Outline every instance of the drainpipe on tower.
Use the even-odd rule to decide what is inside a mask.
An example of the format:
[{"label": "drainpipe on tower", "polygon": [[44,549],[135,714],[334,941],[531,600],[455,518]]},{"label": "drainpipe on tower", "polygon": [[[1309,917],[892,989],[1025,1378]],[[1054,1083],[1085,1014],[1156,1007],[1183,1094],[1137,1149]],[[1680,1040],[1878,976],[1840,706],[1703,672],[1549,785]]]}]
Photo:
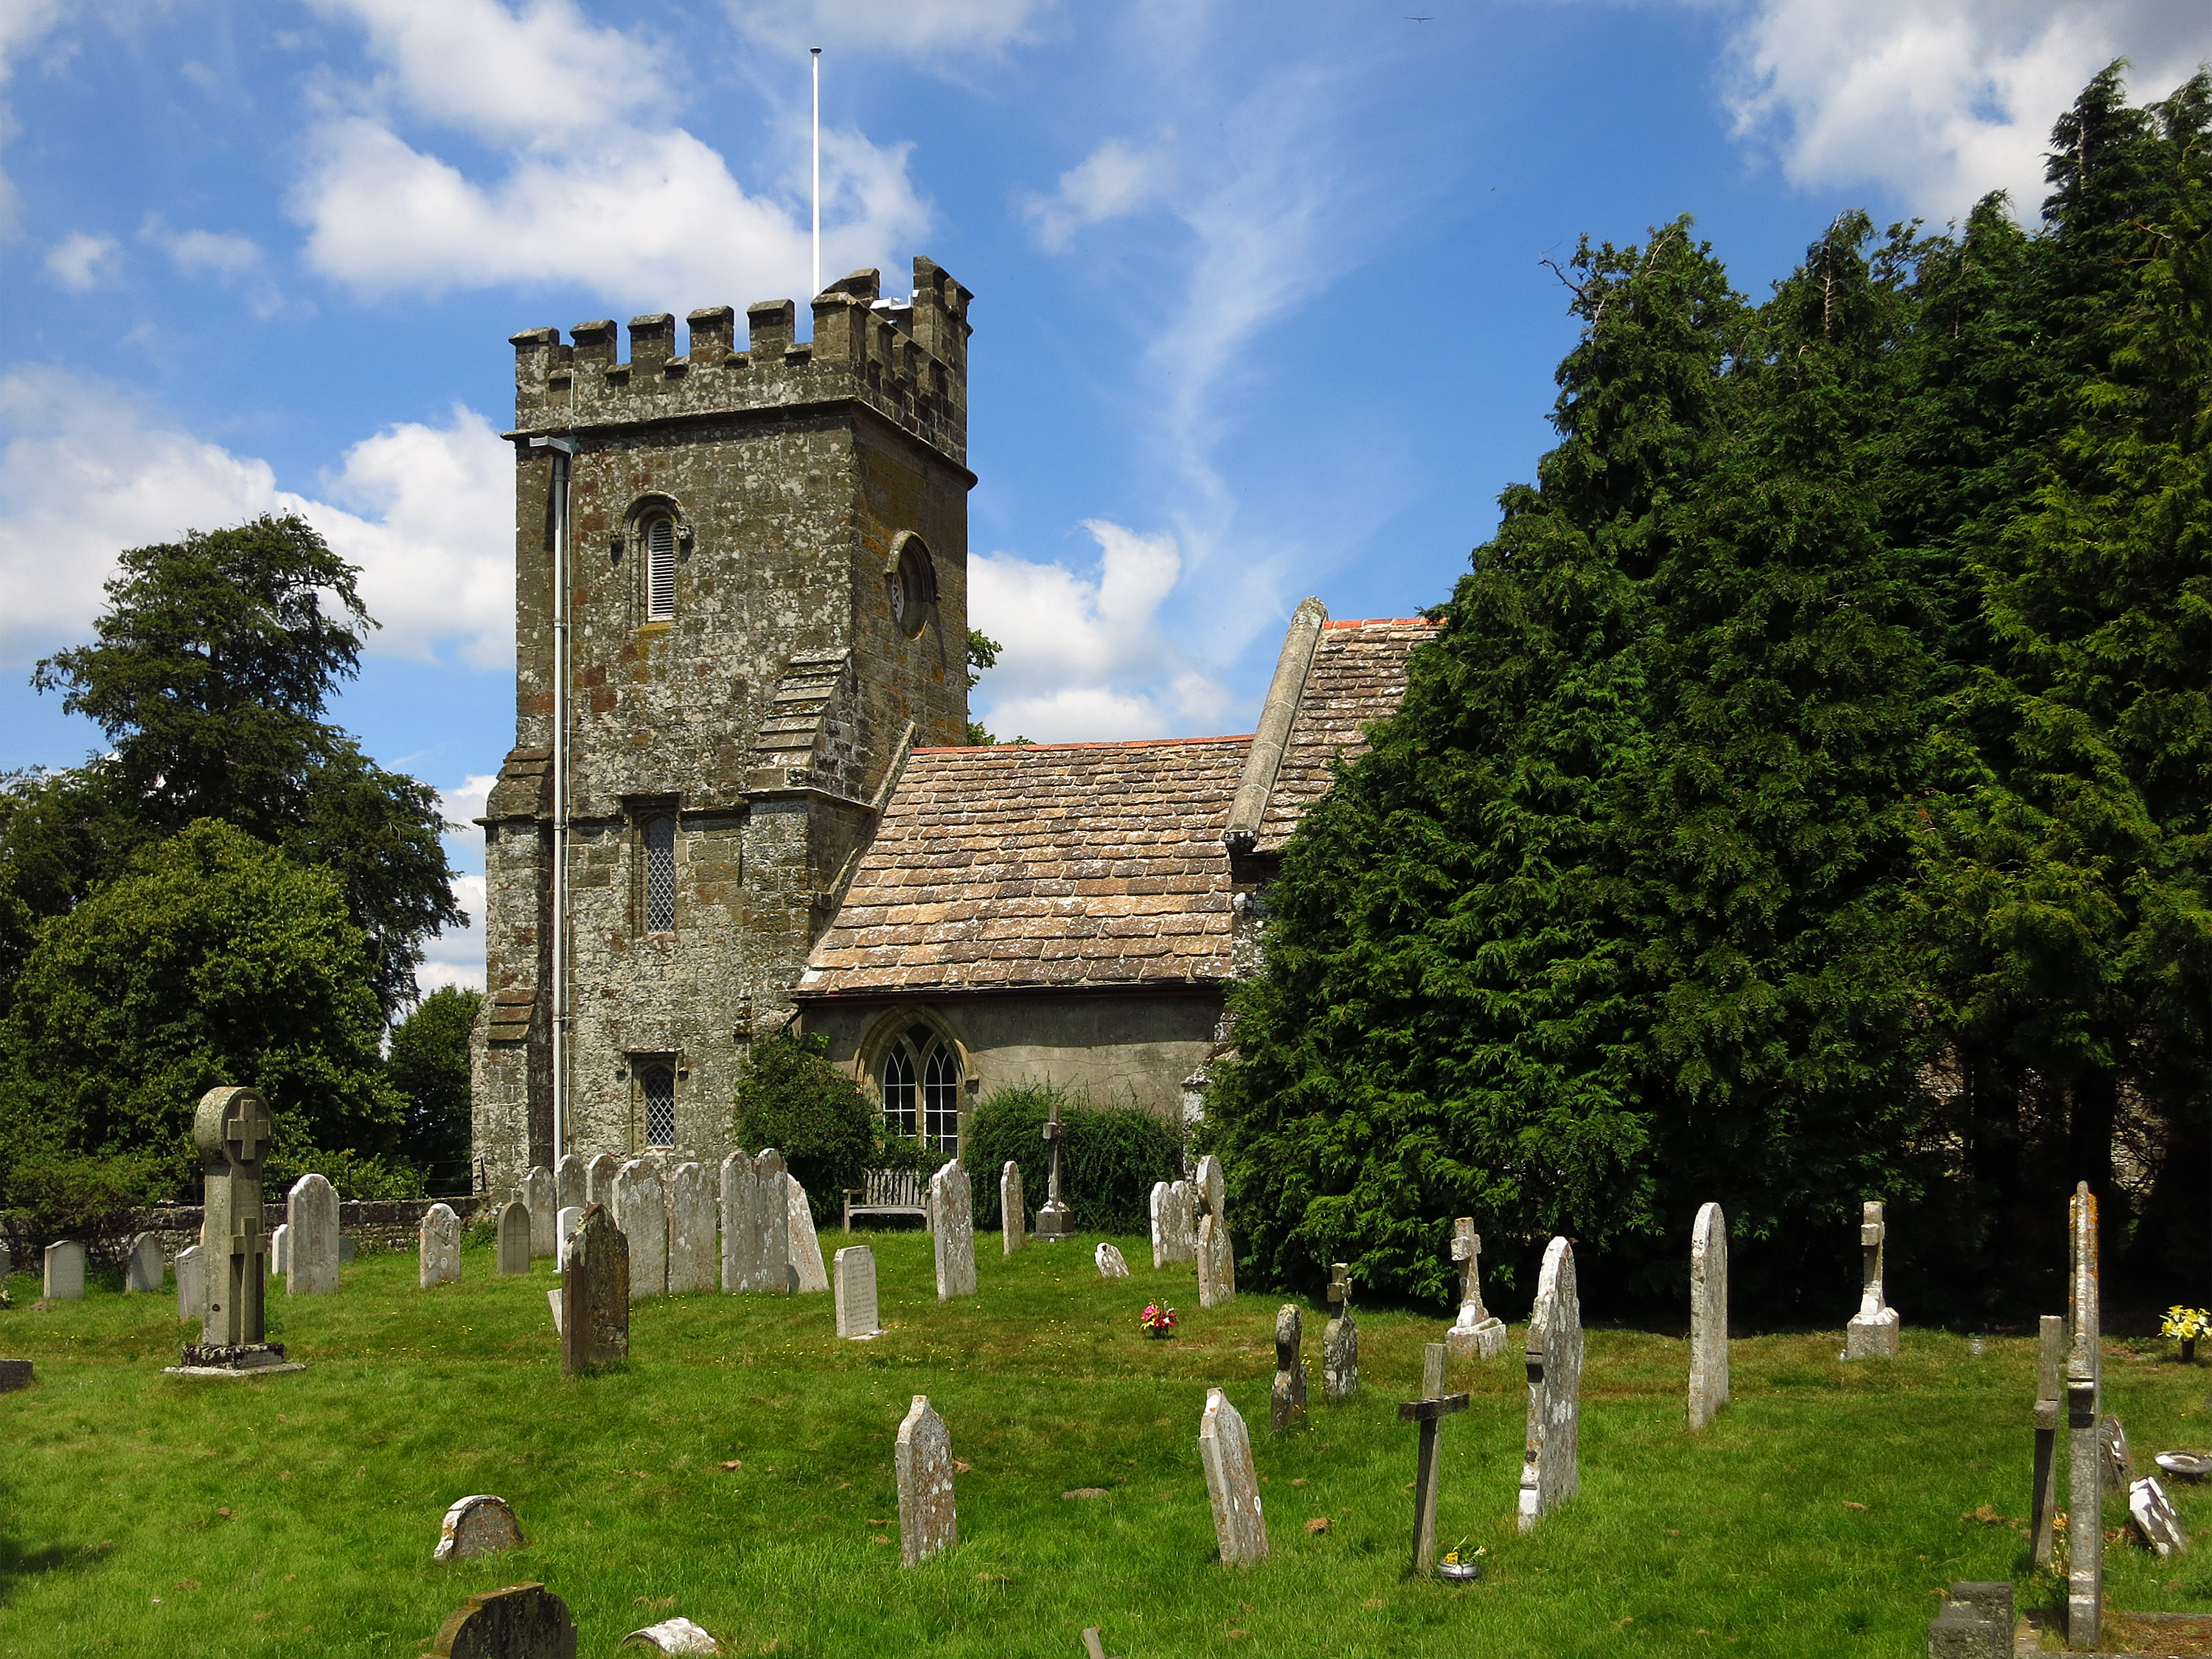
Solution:
[{"label": "drainpipe on tower", "polygon": [[568,743],[570,510],[570,471],[577,444],[572,436],[532,436],[529,447],[550,450],[554,467],[553,730],[552,733],[553,828],[551,916],[551,1045],[552,1160],[556,1165],[567,1149],[568,1021],[567,878],[569,809]]}]

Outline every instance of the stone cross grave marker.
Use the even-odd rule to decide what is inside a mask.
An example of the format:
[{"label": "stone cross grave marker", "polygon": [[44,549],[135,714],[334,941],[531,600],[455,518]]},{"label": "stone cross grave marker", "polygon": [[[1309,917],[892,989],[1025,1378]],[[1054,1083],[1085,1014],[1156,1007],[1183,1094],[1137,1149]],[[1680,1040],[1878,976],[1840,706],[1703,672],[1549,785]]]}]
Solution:
[{"label": "stone cross grave marker", "polygon": [[943,1165],[930,1181],[930,1207],[933,1225],[933,1246],[937,1287],[940,1300],[977,1295],[977,1279],[974,1243],[972,1182],[957,1158]]},{"label": "stone cross grave marker", "polygon": [[477,1494],[456,1500],[445,1513],[433,1557],[435,1561],[447,1562],[468,1559],[520,1547],[525,1541],[511,1505],[496,1495]]},{"label": "stone cross grave marker", "polygon": [[1526,1360],[1529,1390],[1526,1446],[1518,1507],[1519,1530],[1531,1531],[1540,1517],[1571,1500],[1579,1490],[1577,1443],[1580,1374],[1584,1352],[1574,1258],[1569,1240],[1555,1237],[1547,1248],[1528,1329]]},{"label": "stone cross grave marker", "polygon": [[1717,1203],[1708,1202],[1700,1208],[1693,1224],[1691,1255],[1691,1323],[1688,1423],[1692,1431],[1705,1428],[1729,1397],[1727,1236],[1724,1213]]},{"label": "stone cross grave marker", "polygon": [[610,1153],[601,1152],[592,1156],[585,1164],[585,1194],[582,1201],[586,1206],[596,1202],[611,1212],[615,1180],[620,1168],[617,1162]]},{"label": "stone cross grave marker", "polygon": [[874,1256],[871,1247],[862,1245],[842,1248],[836,1254],[834,1279],[836,1335],[841,1339],[871,1340],[880,1333]]},{"label": "stone cross grave marker", "polygon": [[1209,1390],[1199,1433],[1200,1449],[1222,1562],[1234,1566],[1266,1559],[1269,1547],[1249,1432],[1244,1421],[1220,1389]]},{"label": "stone cross grave marker", "polygon": [[289,1251],[291,1228],[288,1222],[278,1224],[270,1233],[269,1255],[271,1272],[274,1275],[289,1277],[290,1267]]},{"label": "stone cross grave marker", "polygon": [[2033,1410],[2034,1446],[2031,1523],[2033,1561],[2039,1569],[2050,1566],[2055,1542],[2054,1520],[2057,1506],[2057,1440],[2064,1404],[2065,1323],[2063,1316],[2045,1315],[2040,1317],[2037,1395]]},{"label": "stone cross grave marker", "polygon": [[126,1249],[125,1262],[125,1291],[131,1293],[158,1292],[162,1289],[167,1269],[158,1234],[143,1231],[132,1237]]},{"label": "stone cross grave marker", "polygon": [[201,1098],[195,1113],[194,1141],[203,1163],[203,1261],[208,1300],[202,1341],[207,1346],[253,1348],[264,1343],[267,1237],[264,1227],[262,1173],[274,1127],[264,1097],[250,1088],[212,1089]]},{"label": "stone cross grave marker", "polygon": [[[1440,1474],[1440,1432],[1443,1418],[1468,1409],[1470,1397],[1465,1393],[1443,1396],[1440,1377],[1435,1393],[1425,1390],[1421,1401],[1401,1403],[1397,1409],[1400,1420],[1419,1423],[1419,1433],[1415,1492],[1415,1526],[1411,1571],[1419,1577],[1431,1573],[1436,1551],[1436,1507]],[[1440,1362],[1446,1349],[1445,1345],[1425,1345],[1438,1352]]]},{"label": "stone cross grave marker", "polygon": [[1127,1279],[1131,1273],[1125,1258],[1115,1244],[1103,1242],[1094,1250],[1094,1262],[1103,1279]]},{"label": "stone cross grave marker", "polygon": [[1345,1404],[1357,1394],[1359,1386],[1358,1330],[1349,1304],[1350,1281],[1348,1263],[1332,1263],[1328,1297],[1336,1312],[1324,1329],[1322,1356],[1324,1398],[1331,1405]]},{"label": "stone cross grave marker", "polygon": [[2067,1639],[2069,1648],[2093,1650],[2098,1646],[2101,1624],[2103,1530],[2101,1521],[2106,1462],[2100,1442],[2101,1401],[2101,1333],[2097,1200],[2086,1182],[2079,1183],[2070,1204],[2069,1345],[2065,1382],[2069,1431],[2069,1564]]},{"label": "stone cross grave marker", "polygon": [[1003,1165],[1000,1184],[1002,1244],[1002,1255],[1011,1255],[1025,1245],[1027,1232],[1027,1214],[1022,1176],[1018,1161],[1009,1159]]},{"label": "stone cross grave marker", "polygon": [[629,1251],[627,1241],[601,1205],[588,1206],[563,1252],[559,1323],[562,1370],[567,1374],[579,1374],[626,1360],[629,1351]]},{"label": "stone cross grave marker", "polygon": [[458,1282],[461,1276],[460,1246],[462,1226],[456,1212],[441,1201],[431,1206],[418,1224],[418,1288],[427,1289],[442,1284]]},{"label": "stone cross grave marker", "polygon": [[294,1183],[287,1198],[289,1233],[286,1279],[287,1296],[334,1294],[338,1288],[341,1246],[340,1200],[337,1190],[324,1176],[310,1172]]},{"label": "stone cross grave marker", "polygon": [[676,1166],[668,1176],[668,1234],[667,1288],[671,1295],[714,1291],[717,1282],[717,1197],[714,1176],[702,1164],[689,1160]]},{"label": "stone cross grave marker", "polygon": [[954,1465],[946,1424],[924,1395],[916,1395],[896,1434],[896,1466],[902,1564],[910,1568],[957,1543],[957,1528],[953,1484]]},{"label": "stone cross grave marker", "polygon": [[557,1186],[553,1174],[542,1166],[533,1166],[523,1176],[522,1200],[526,1204],[531,1220],[531,1255],[534,1257],[556,1255],[558,1248],[556,1230],[559,1205]]},{"label": "stone cross grave marker", "polygon": [[1066,1127],[1060,1123],[1059,1102],[1056,1097],[1049,1103],[1048,1121],[1042,1130],[1042,1138],[1049,1149],[1048,1192],[1047,1202],[1037,1211],[1036,1233],[1042,1240],[1058,1240],[1072,1235],[1074,1231],[1071,1212],[1061,1198],[1061,1150]]},{"label": "stone cross grave marker", "polygon": [[48,1245],[43,1254],[42,1297],[47,1301],[78,1300],[84,1297],[88,1253],[80,1243],[64,1240]]},{"label": "stone cross grave marker", "polygon": [[1446,1334],[1446,1344],[1451,1355],[1461,1358],[1493,1358],[1504,1355],[1509,1345],[1509,1334],[1503,1322],[1491,1316],[1483,1304],[1480,1289],[1480,1237],[1475,1232],[1472,1217],[1455,1219],[1451,1253],[1461,1271],[1461,1299],[1454,1325]]},{"label": "stone cross grave marker", "polygon": [[667,1286],[668,1213],[665,1185],[658,1165],[649,1159],[634,1158],[623,1164],[613,1180],[612,1220],[629,1244],[631,1300],[665,1295]]},{"label": "stone cross grave marker", "polygon": [[577,1629],[562,1601],[538,1583],[512,1586],[471,1596],[443,1622],[425,1659],[577,1659]]},{"label": "stone cross grave marker", "polygon": [[178,1298],[178,1316],[180,1320],[205,1319],[207,1312],[205,1285],[203,1267],[205,1254],[203,1245],[192,1244],[179,1253],[174,1264]]},{"label": "stone cross grave marker", "polygon": [[830,1285],[806,1192],[796,1178],[787,1172],[782,1179],[787,1197],[787,1249],[791,1267],[791,1283],[793,1291],[802,1293],[829,1291]]},{"label": "stone cross grave marker", "polygon": [[1850,1358],[1896,1356],[1900,1351],[1899,1316],[1886,1302],[1885,1268],[1886,1226],[1884,1205],[1870,1200],[1863,1204],[1861,1237],[1863,1255],[1863,1294],[1861,1309],[1847,1327],[1846,1356]]},{"label": "stone cross grave marker", "polygon": [[1278,1435],[1304,1425],[1306,1419],[1307,1390],[1302,1356],[1302,1316],[1295,1304],[1285,1304],[1279,1308],[1275,1325],[1277,1370],[1271,1390],[1271,1430]]},{"label": "stone cross grave marker", "polygon": [[580,1212],[589,1200],[587,1170],[585,1160],[575,1152],[566,1152],[558,1158],[555,1170],[556,1209],[576,1208]]},{"label": "stone cross grave marker", "polygon": [[496,1272],[499,1276],[526,1275],[530,1270],[530,1252],[532,1220],[527,1206],[517,1199],[501,1207],[496,1224]]}]

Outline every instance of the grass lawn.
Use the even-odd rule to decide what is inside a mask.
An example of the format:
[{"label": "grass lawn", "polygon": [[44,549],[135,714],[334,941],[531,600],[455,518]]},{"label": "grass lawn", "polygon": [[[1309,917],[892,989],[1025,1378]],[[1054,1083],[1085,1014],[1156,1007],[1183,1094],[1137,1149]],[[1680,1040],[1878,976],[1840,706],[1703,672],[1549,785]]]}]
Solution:
[{"label": "grass lawn", "polygon": [[[37,1362],[37,1385],[0,1399],[0,1655],[414,1655],[467,1593],[538,1578],[567,1599],[587,1655],[611,1654],[624,1632],[680,1612],[743,1655],[1074,1656],[1091,1623],[1125,1659],[1187,1654],[1920,1656],[1937,1588],[1953,1579],[2026,1578],[2033,1340],[1995,1338],[1978,1358],[1958,1336],[1907,1329],[1901,1360],[1839,1364],[1840,1332],[1738,1340],[1732,1403],[1701,1437],[1683,1429],[1686,1343],[1643,1331],[1592,1329],[1584,1370],[1581,1497],[1524,1538],[1512,1522],[1526,1402],[1518,1357],[1454,1370],[1474,1404],[1444,1426],[1443,1544],[1487,1547],[1484,1581],[1464,1588],[1406,1578],[1416,1431],[1395,1419],[1443,1322],[1379,1311],[1361,1316],[1364,1393],[1340,1410],[1319,1401],[1320,1310],[1307,1311],[1312,1426],[1278,1442],[1266,1426],[1275,1297],[1201,1312],[1188,1267],[1102,1282],[1087,1239],[1000,1258],[994,1235],[979,1236],[980,1297],[940,1306],[923,1236],[875,1235],[887,1334],[869,1344],[836,1341],[830,1298],[700,1296],[639,1304],[627,1370],[578,1382],[561,1376],[546,1303],[550,1263],[525,1279],[495,1279],[488,1246],[468,1250],[462,1284],[417,1291],[411,1254],[352,1263],[336,1297],[271,1301],[273,1333],[308,1370],[246,1382],[163,1378],[182,1334],[173,1297],[106,1293],[40,1309],[27,1274],[0,1320],[0,1354]],[[1207,1385],[1224,1385],[1252,1426],[1274,1556],[1249,1571],[1218,1565],[1194,1438]],[[896,1427],[917,1392],[944,1413],[958,1458],[959,1548],[913,1571],[899,1567],[892,1456]],[[2107,1396],[2137,1453],[2207,1443],[2204,1376],[2173,1363],[2170,1344],[2109,1342]],[[2107,1550],[2116,1607],[2212,1609],[2212,1551],[2163,1566],[2130,1541]],[[507,1497],[529,1539],[517,1554],[443,1567],[429,1559],[445,1506],[471,1492]],[[1182,1310],[1173,1341],[1143,1340],[1135,1316],[1156,1295]],[[2212,1526],[2212,1493],[2176,1492],[2186,1522]]]}]

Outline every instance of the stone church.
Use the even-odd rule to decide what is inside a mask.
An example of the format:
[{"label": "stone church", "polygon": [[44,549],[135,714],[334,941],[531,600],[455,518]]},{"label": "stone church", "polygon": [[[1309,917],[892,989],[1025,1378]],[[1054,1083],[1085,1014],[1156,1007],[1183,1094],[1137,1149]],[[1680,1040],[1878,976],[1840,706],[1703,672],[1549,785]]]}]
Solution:
[{"label": "stone church", "polygon": [[478,1187],[499,1192],[564,1151],[719,1158],[729,1149],[732,1090],[753,1040],[789,1024],[821,1035],[898,1129],[957,1148],[964,1115],[1000,1087],[1047,1082],[1173,1117],[1196,1111],[1208,1062],[1222,1052],[1224,988],[1254,964],[1265,890],[1289,833],[1369,723],[1395,708],[1423,620],[1334,621],[1310,599],[1294,613],[1255,734],[1122,743],[966,747],[968,291],[928,259],[916,258],[909,297],[882,297],[877,271],[855,272],[812,300],[812,340],[797,343],[790,301],[752,305],[741,345],[727,307],[691,312],[682,356],[671,314],[633,318],[623,361],[612,320],[516,334],[517,735],[485,810],[488,992],[471,1053]]}]

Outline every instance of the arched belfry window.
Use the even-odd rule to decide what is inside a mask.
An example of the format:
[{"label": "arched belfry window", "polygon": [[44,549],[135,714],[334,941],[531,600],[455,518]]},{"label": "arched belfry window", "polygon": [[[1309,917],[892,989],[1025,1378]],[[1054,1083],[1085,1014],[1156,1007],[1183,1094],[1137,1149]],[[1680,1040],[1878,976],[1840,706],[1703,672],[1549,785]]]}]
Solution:
[{"label": "arched belfry window", "polygon": [[674,519],[663,514],[653,517],[643,526],[647,613],[647,621],[665,621],[673,617],[675,610],[678,538]]},{"label": "arched belfry window", "polygon": [[881,1101],[886,1131],[904,1136],[920,1136],[947,1156],[958,1156],[961,1064],[956,1047],[927,1025],[918,1022],[893,1038],[885,1051],[880,1067]]},{"label": "arched belfry window", "polygon": [[651,1146],[672,1146],[675,1143],[675,1074],[673,1069],[663,1064],[647,1067],[640,1079],[646,1106],[647,1143]]},{"label": "arched belfry window", "polygon": [[648,933],[672,933],[675,931],[675,848],[677,823],[674,817],[665,814],[650,818],[644,828],[645,898],[646,928]]}]

